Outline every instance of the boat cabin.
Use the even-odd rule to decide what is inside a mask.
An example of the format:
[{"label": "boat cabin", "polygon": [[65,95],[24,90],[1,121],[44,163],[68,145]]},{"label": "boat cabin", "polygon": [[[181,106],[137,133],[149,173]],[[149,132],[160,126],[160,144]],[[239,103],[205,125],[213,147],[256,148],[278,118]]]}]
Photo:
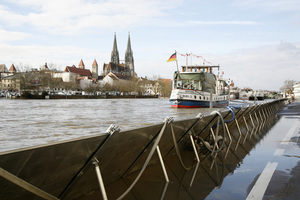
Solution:
[{"label": "boat cabin", "polygon": [[218,68],[219,71],[220,66],[216,65],[218,66],[182,66],[182,72],[200,72],[202,71],[208,73],[213,73],[212,70],[214,68]]},{"label": "boat cabin", "polygon": [[218,69],[218,71],[220,66],[182,66],[182,72],[180,72],[176,71],[174,75],[173,89],[195,90],[200,91],[216,94],[216,93],[220,94],[224,94],[228,93],[228,85],[225,80],[223,80],[217,77],[213,72],[213,68],[217,68]]}]

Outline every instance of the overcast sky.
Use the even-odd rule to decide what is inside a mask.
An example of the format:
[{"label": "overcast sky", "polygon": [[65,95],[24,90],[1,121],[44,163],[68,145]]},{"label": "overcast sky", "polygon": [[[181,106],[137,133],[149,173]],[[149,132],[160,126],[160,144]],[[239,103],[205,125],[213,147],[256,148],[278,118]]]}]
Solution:
[{"label": "overcast sky", "polygon": [[[103,63],[109,63],[113,44],[114,31],[116,33],[120,60],[124,59],[128,35],[130,31],[131,42],[135,63],[135,70],[138,76],[148,76],[159,75],[164,78],[172,78],[173,74],[176,69],[176,62],[165,62],[175,50],[180,53],[178,57],[178,65],[185,65],[186,61],[180,54],[192,53],[194,55],[200,56],[212,64],[220,64],[224,77],[232,79],[239,88],[250,87],[254,89],[261,89],[278,90],[286,79],[300,81],[300,0],[151,0],[29,0],[0,0],[0,64],[5,64],[9,68],[12,63],[18,66],[29,66],[35,68],[39,68],[46,62],[62,70],[68,65],[78,65],[81,58],[84,61],[86,68],[90,69],[94,58],[98,63],[100,72],[102,72]],[[203,64],[203,59],[191,55],[187,64]]]}]

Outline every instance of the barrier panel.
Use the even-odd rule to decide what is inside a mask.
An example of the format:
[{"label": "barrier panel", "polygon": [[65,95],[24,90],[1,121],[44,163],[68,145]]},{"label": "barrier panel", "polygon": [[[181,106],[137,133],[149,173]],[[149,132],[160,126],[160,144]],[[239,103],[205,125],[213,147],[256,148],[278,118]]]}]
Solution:
[{"label": "barrier panel", "polygon": [[[0,199],[124,199],[147,199],[148,194],[152,199],[161,198],[176,199],[178,194],[183,199],[205,198],[214,187],[219,186],[226,175],[234,170],[259,140],[263,138],[268,129],[276,123],[276,112],[288,102],[284,99],[243,107],[230,107],[222,112],[214,111],[209,115],[205,116],[200,114],[192,119],[177,121],[167,117],[163,123],[133,130],[121,131],[117,126],[110,126],[106,133],[62,142],[0,153]],[[233,168],[229,169],[224,166],[224,159],[230,162]],[[205,177],[200,176],[200,169],[206,173]],[[200,193],[199,187],[207,188]],[[211,186],[207,182],[212,182]]]}]

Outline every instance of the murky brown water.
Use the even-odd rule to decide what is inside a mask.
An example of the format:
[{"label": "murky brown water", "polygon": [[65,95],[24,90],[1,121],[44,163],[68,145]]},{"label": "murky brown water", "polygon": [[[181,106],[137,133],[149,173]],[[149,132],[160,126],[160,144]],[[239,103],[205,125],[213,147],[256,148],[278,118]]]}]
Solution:
[{"label": "murky brown water", "polygon": [[20,100],[0,99],[0,111],[1,115],[0,124],[0,152],[4,151],[59,141],[91,135],[105,132],[111,123],[117,125],[123,130],[132,129],[151,125],[163,122],[166,117],[173,117],[177,120],[193,118],[199,113],[209,114],[213,109],[175,109],[170,107],[169,99],[99,99],[57,100]]}]

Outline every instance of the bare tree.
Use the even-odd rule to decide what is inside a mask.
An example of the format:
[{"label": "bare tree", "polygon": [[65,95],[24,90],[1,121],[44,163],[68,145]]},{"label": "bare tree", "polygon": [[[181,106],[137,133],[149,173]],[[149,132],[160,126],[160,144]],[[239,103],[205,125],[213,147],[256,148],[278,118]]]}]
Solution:
[{"label": "bare tree", "polygon": [[285,79],[284,84],[280,89],[281,91],[285,93],[290,94],[293,92],[293,85],[297,82],[293,80],[288,80],[290,79],[286,80]]},{"label": "bare tree", "polygon": [[100,91],[100,86],[99,85],[94,83],[90,83],[87,87],[85,87],[84,91],[89,94],[97,95],[95,94],[97,93],[95,92]]},{"label": "bare tree", "polygon": [[163,81],[163,79],[159,79],[158,81],[161,87],[160,88],[160,92],[162,97],[169,97],[171,93],[172,89],[171,82],[167,81]]}]

